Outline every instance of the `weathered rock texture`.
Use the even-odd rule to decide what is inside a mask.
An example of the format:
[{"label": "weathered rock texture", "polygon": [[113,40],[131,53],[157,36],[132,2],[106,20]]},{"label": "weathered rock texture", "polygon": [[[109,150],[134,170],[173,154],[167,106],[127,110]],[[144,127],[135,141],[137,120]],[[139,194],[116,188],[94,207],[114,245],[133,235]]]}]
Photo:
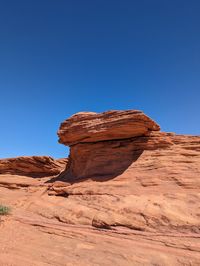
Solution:
[{"label": "weathered rock texture", "polygon": [[42,175],[46,176],[59,174],[65,167],[66,163],[67,163],[67,159],[63,159],[55,160],[52,158],[48,156],[23,156],[25,157],[21,157],[2,159],[0,161],[0,174],[5,174],[36,175]]},{"label": "weathered rock texture", "polygon": [[69,163],[67,166],[65,171],[61,174],[65,179],[69,181],[74,182],[81,179],[92,178],[96,180],[103,180],[113,178],[121,174],[126,171],[128,167],[140,157],[145,150],[154,150],[160,148],[164,148],[170,146],[172,143],[170,139],[167,134],[163,133],[152,133],[148,136],[138,137],[120,140],[107,141],[103,141],[92,143],[81,143],[74,145],[70,148],[70,154]]},{"label": "weathered rock texture", "polygon": [[99,114],[86,112],[77,113],[62,123],[58,132],[59,142],[70,146],[70,156],[66,171],[61,175],[68,180],[74,181],[78,179],[93,178],[112,178],[124,172],[133,162],[137,160],[144,150],[155,149],[162,147],[167,147],[172,144],[166,133],[157,133],[160,128],[155,122],[140,111],[128,110],[130,111],[110,111]]},{"label": "weathered rock texture", "polygon": [[[145,135],[118,140],[106,140],[93,143],[79,143],[71,146],[71,155],[80,161],[70,161],[68,169],[77,169],[77,172],[70,174],[81,178],[88,177],[80,182],[76,179],[67,183],[66,172],[63,176],[38,178],[36,177],[5,174],[0,174],[0,203],[12,207],[12,212],[10,216],[2,218],[0,224],[0,265],[25,266],[147,266],[199,266],[200,256],[200,136],[189,136],[153,131]],[[107,160],[113,163],[112,167],[106,164]],[[106,175],[98,175],[101,169]],[[113,172],[120,173],[113,176]],[[78,164],[72,167],[71,163]],[[99,162],[103,163],[101,168]],[[94,165],[100,168],[95,169]]]},{"label": "weathered rock texture", "polygon": [[155,131],[160,129],[159,125],[157,124],[147,116],[143,112],[135,110],[130,110],[126,111],[110,111],[98,114],[93,112],[80,112],[72,116],[61,124],[58,134],[60,143],[71,146],[78,143],[93,142],[103,141],[108,140],[114,140],[131,138],[133,137],[146,135],[150,131]]}]

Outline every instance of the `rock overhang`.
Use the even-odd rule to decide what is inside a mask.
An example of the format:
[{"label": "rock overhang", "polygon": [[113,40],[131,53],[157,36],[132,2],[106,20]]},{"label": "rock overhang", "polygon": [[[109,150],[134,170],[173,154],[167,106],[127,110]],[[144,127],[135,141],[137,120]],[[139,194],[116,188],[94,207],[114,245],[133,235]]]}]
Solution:
[{"label": "rock overhang", "polygon": [[141,111],[137,110],[125,110],[127,111],[111,110],[113,111],[102,112],[104,113],[84,112],[80,112],[75,114],[63,122],[60,127],[58,131],[59,142],[65,145],[71,146],[80,143],[97,142],[102,141],[113,140],[126,139],[134,137],[142,136],[146,135],[149,131],[159,131],[160,129],[159,125]]},{"label": "rock overhang", "polygon": [[121,174],[125,171],[140,157],[144,150],[150,150],[168,146],[170,141],[161,134],[159,125],[141,111],[135,110],[127,110],[125,111],[114,110],[101,113],[87,112],[80,112],[75,114],[63,122],[58,130],[59,142],[70,147],[69,163],[67,165],[65,170],[61,175],[65,180],[72,181],[90,178],[101,178],[97,180],[103,180],[113,178]]}]

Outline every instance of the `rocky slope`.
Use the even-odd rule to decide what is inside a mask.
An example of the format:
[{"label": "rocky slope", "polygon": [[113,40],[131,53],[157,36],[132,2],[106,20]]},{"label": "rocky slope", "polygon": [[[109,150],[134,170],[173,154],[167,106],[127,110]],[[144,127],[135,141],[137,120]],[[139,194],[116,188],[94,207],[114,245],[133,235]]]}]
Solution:
[{"label": "rocky slope", "polygon": [[22,156],[24,157],[9,158],[0,160],[0,174],[11,174],[28,175],[32,175],[30,176],[36,175],[37,177],[41,176],[45,176],[58,174],[65,168],[67,161],[67,159],[61,159],[55,160],[52,158],[48,156]]},{"label": "rocky slope", "polygon": [[[181,265],[200,265],[200,136],[187,136],[160,132],[157,124],[140,112],[130,111],[119,113],[115,111],[107,113],[99,114],[84,113],[78,114],[63,123],[58,133],[61,142],[70,146],[70,157],[65,170],[60,174],[49,176],[49,171],[41,178],[30,174],[1,173],[0,178],[0,202],[11,207],[12,211],[11,215],[2,218],[0,225],[0,248],[1,252],[0,265],[29,266],[52,265],[71,266],[82,265],[86,266],[135,265],[158,265],[162,266]],[[139,114],[140,118],[135,120],[135,115]],[[75,118],[75,125],[71,122]],[[122,136],[124,131],[129,132]],[[105,115],[105,126],[103,124]]]}]

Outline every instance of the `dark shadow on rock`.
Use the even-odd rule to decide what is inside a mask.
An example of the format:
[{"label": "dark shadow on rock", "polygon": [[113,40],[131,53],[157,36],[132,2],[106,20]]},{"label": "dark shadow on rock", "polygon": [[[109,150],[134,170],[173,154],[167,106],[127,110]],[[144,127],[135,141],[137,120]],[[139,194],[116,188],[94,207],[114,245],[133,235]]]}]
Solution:
[{"label": "dark shadow on rock", "polygon": [[[136,151],[136,153],[132,155],[131,155],[129,159],[122,158],[120,163],[118,162],[116,160],[116,164],[118,163],[118,167],[113,166],[107,167],[112,169],[111,170],[109,174],[109,169],[107,173],[103,174],[99,174],[99,173],[90,177],[93,181],[103,182],[115,178],[120,175],[124,173],[131,165],[139,159],[142,154],[144,150],[138,150],[140,151]],[[108,162],[108,166],[110,162],[110,160],[109,159]],[[113,162],[112,160],[111,165]]]},{"label": "dark shadow on rock", "polygon": [[140,158],[145,149],[148,149],[148,145],[149,135],[148,136],[136,137],[128,139],[114,140],[108,141],[104,141],[93,143],[82,143],[72,146],[70,150],[70,154],[69,161],[64,171],[56,177],[46,182],[51,183],[56,181],[60,181],[65,182],[72,184],[84,181],[89,179],[98,182],[104,182],[113,179],[122,174],[135,162]]}]

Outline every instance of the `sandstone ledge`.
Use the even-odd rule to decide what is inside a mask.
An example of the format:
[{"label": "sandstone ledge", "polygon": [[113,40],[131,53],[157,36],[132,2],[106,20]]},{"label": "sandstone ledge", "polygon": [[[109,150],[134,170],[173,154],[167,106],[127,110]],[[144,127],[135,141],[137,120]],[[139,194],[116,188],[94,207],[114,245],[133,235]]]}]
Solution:
[{"label": "sandstone ledge", "polygon": [[62,159],[56,160],[51,157],[47,156],[24,156],[20,157],[12,158],[1,159],[0,162],[0,174],[11,174],[30,175],[45,176],[56,175],[60,173],[65,167],[66,163],[67,163],[67,159]]},{"label": "sandstone ledge", "polygon": [[68,119],[63,122],[60,127],[58,133],[60,143],[71,146],[78,143],[87,142],[95,142],[109,140],[120,139],[124,139],[139,136],[145,135],[150,131],[156,131],[160,130],[160,126],[142,112],[135,110],[128,110],[126,111],[109,111],[101,113],[87,112],[81,112],[76,114],[72,116]]}]

